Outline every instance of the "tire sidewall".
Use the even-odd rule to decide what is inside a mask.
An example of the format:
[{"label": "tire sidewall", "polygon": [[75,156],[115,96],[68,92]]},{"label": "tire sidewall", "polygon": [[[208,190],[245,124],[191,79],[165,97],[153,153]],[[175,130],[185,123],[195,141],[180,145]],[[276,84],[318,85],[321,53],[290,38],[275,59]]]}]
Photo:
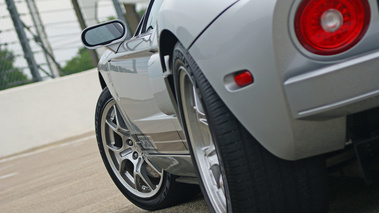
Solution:
[{"label": "tire sidewall", "polygon": [[174,78],[174,86],[176,91],[176,95],[178,106],[179,118],[183,128],[190,151],[193,164],[195,168],[196,173],[200,180],[200,186],[210,211],[212,212],[216,212],[212,205],[207,193],[206,189],[201,179],[200,169],[199,169],[190,139],[187,126],[185,120],[183,108],[182,98],[180,94],[180,74],[178,70],[180,66],[184,66],[186,68],[185,71],[190,78],[191,82],[195,86],[197,93],[205,112],[210,130],[216,150],[219,160],[220,168],[223,180],[224,180],[224,187],[227,205],[227,212],[232,212],[232,204],[231,206],[228,184],[228,180],[226,176],[222,157],[217,153],[220,153],[218,144],[216,140],[216,136],[214,132],[212,127],[213,125],[209,116],[207,104],[205,102],[203,93],[202,88],[199,88],[198,84],[199,72],[201,72],[190,55],[188,53],[181,43],[177,43],[174,49],[172,60],[172,67]]}]

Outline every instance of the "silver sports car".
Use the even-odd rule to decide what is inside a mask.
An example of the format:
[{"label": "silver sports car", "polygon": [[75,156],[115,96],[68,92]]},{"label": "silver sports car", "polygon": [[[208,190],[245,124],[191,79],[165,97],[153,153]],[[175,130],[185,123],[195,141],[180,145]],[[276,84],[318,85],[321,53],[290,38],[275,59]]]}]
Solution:
[{"label": "silver sports car", "polygon": [[357,162],[361,176],[369,183],[371,168],[377,168],[379,144],[379,9],[377,0],[213,0],[152,0],[133,37],[129,40],[125,40],[127,28],[123,22],[115,20],[84,29],[81,39],[87,48],[108,47],[98,64],[100,82],[103,89],[96,107],[96,132],[99,149],[106,168],[120,191],[135,205],[148,210],[160,209],[177,204],[202,192],[211,212],[326,212],[328,208],[327,183],[327,171],[342,169],[351,162]]}]

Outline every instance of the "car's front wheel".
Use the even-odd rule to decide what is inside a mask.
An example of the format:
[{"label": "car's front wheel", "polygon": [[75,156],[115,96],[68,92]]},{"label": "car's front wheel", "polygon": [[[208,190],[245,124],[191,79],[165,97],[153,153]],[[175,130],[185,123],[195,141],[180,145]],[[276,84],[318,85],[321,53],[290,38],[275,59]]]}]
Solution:
[{"label": "car's front wheel", "polygon": [[117,109],[117,104],[106,87],[99,97],[96,109],[95,120],[95,127],[97,140],[100,153],[106,168],[113,181],[126,198],[141,208],[148,210],[155,210],[160,209],[174,205],[198,194],[199,190],[197,186],[180,183],[176,182],[176,176],[170,174],[156,167],[146,158],[145,153],[138,144],[135,136],[130,132]]},{"label": "car's front wheel", "polygon": [[174,49],[172,61],[172,66],[174,73],[174,79],[180,115],[195,166],[201,181],[202,190],[211,212],[316,212],[327,212],[326,171],[323,159],[318,157],[295,161],[288,161],[277,158],[260,145],[258,141],[244,128],[219,97],[207,80],[191,56],[179,42]]}]

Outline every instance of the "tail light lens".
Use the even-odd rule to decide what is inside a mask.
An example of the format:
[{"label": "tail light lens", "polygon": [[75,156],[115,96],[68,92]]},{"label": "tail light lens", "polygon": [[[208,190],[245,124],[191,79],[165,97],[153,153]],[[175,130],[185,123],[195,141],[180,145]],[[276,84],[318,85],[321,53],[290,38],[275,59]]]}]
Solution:
[{"label": "tail light lens", "polygon": [[363,36],[366,32],[370,21],[370,8],[367,0],[304,0],[300,5],[297,11],[295,19],[295,30],[299,41],[303,46],[304,48],[313,53],[321,55],[329,55],[341,53],[353,47]]},{"label": "tail light lens", "polygon": [[248,71],[247,70],[245,71],[240,72],[234,76],[234,80],[236,84],[240,87],[243,87],[248,85],[254,82],[254,80],[252,74]]}]

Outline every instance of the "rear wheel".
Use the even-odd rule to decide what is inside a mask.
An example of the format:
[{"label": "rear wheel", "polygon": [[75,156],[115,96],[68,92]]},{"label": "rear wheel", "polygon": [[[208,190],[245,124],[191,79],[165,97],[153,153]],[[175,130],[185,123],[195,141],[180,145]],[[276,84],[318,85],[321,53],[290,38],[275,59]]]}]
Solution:
[{"label": "rear wheel", "polygon": [[312,158],[296,161],[285,161],[274,156],[261,146],[238,121],[218,96],[194,61],[184,47],[179,42],[175,47],[173,55],[173,67],[175,83],[181,118],[194,163],[201,181],[201,186],[211,212],[323,212],[327,211],[326,169],[322,158]]},{"label": "rear wheel", "polygon": [[130,133],[117,110],[116,103],[107,88],[105,88],[99,98],[96,110],[95,121],[96,134],[100,153],[107,170],[116,185],[123,194],[132,202],[141,208],[149,210],[155,210],[174,205],[191,197],[199,193],[199,188],[195,185],[189,185],[176,182],[176,176],[170,174],[154,166],[146,157],[144,152],[137,143],[136,137]]}]

